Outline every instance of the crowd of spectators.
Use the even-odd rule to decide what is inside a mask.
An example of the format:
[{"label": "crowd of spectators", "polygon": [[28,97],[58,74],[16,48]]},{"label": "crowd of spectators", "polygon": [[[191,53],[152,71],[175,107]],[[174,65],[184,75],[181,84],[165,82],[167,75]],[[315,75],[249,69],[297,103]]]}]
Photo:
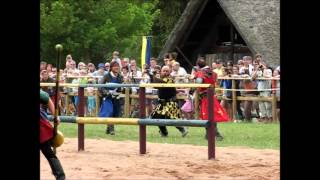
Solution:
[{"label": "crowd of spectators", "polygon": [[[110,72],[110,63],[114,61],[118,63],[120,67],[120,73],[123,79],[123,83],[150,83],[150,73],[157,77],[160,75],[161,67],[165,65],[169,66],[171,71],[170,75],[175,78],[175,83],[193,83],[192,76],[197,70],[196,65],[189,74],[177,58],[178,54],[176,52],[166,53],[161,64],[157,58],[151,57],[149,66],[147,63],[144,67],[140,68],[134,58],[121,57],[119,51],[114,51],[111,58],[96,65],[92,63],[78,62],[71,55],[67,55],[65,61],[65,66],[59,69],[60,73],[60,83],[91,84],[97,84],[101,78]],[[217,74],[219,80],[216,86],[216,95],[221,97],[221,104],[232,118],[232,91],[222,89],[232,89],[232,79],[223,79],[224,77],[233,78],[248,78],[244,80],[240,79],[236,79],[236,89],[249,90],[251,91],[236,91],[236,96],[257,97],[255,96],[270,97],[273,92],[278,97],[280,97],[280,80],[275,81],[262,79],[259,78],[269,78],[273,77],[280,78],[280,66],[275,67],[271,67],[262,59],[262,55],[256,54],[253,59],[251,56],[245,56],[236,63],[232,61],[223,61],[219,59],[215,60],[211,66],[213,72]],[[265,101],[247,101],[237,101],[237,117],[233,117],[238,121],[250,121],[254,118],[261,122],[272,122],[271,102]],[[78,101],[77,92],[78,88],[68,88],[64,87],[59,89],[61,90],[59,106],[62,114],[69,112],[75,116],[77,113],[77,108]],[[55,82],[58,69],[52,64],[42,61],[40,63],[40,82],[47,83],[51,83]],[[89,86],[86,90],[86,116],[95,116],[96,100],[97,89]],[[130,113],[131,117],[137,117],[139,109],[138,100],[130,99],[132,105]],[[177,89],[177,94],[186,94],[189,100],[194,98],[192,93],[192,89]],[[55,92],[54,87],[40,87],[45,91],[54,99]],[[148,114],[154,106],[154,101],[147,102]],[[146,88],[146,94],[156,94],[156,90],[152,88]],[[130,93],[137,93],[139,88],[131,88]],[[67,93],[72,95],[68,103],[65,97]],[[185,101],[181,100],[178,105],[182,106]],[[184,117],[191,118],[190,113]],[[123,100],[119,106],[124,105]],[[123,106],[121,112],[123,115]],[[280,111],[278,103],[278,111]]]}]

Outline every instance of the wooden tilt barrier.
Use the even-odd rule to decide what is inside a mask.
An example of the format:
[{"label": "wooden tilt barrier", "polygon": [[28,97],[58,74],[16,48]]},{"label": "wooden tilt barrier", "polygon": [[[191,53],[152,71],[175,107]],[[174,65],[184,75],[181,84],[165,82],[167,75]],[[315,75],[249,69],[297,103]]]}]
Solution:
[{"label": "wooden tilt barrier", "polygon": [[[78,106],[78,117],[59,117],[64,121],[78,123],[78,151],[84,151],[84,123],[105,124],[109,123],[113,124],[124,124],[139,125],[139,134],[140,154],[146,154],[146,125],[157,125],[180,126],[203,127],[208,127],[206,128],[208,135],[208,159],[215,159],[215,134],[213,107],[213,102],[210,100],[213,98],[214,90],[210,84],[201,84],[201,86],[198,84],[138,84],[108,84],[94,84],[78,85],[79,89],[78,90],[79,105]],[[89,86],[94,87],[139,87],[139,99],[140,109],[145,109],[145,97],[146,99],[145,88],[148,87],[202,87],[207,88],[207,97],[209,102],[208,109],[209,116],[207,121],[203,120],[179,120],[157,119],[145,119],[145,110],[139,111],[140,115],[139,119],[135,118],[106,118],[88,117],[84,117],[84,88]],[[73,85],[72,87],[78,87]],[[67,86],[69,85],[63,84]]]},{"label": "wooden tilt barrier", "polygon": [[[210,123],[206,120],[182,120],[160,119],[151,119],[129,118],[123,118],[101,117],[88,117],[66,116],[59,116],[61,122],[66,123],[88,124],[107,124],[128,125],[144,125],[157,126],[161,125],[170,126],[180,126],[201,127],[208,127]],[[53,120],[53,116],[49,115],[48,118],[51,122]]]},{"label": "wooden tilt barrier", "polygon": [[[208,88],[207,96],[208,98],[213,96],[214,88],[212,88],[210,84],[160,84],[156,83],[144,84],[111,84],[113,83],[105,84],[71,84],[65,83],[60,86],[69,87],[78,87],[79,105],[78,109],[79,117],[76,117],[73,123],[78,123],[78,151],[84,150],[84,124],[90,123],[91,124],[118,124],[139,125],[139,129],[140,154],[146,154],[146,125],[159,125],[162,123],[169,126],[176,126],[175,120],[171,120],[157,119],[159,120],[151,119],[145,119],[145,111],[140,111],[140,118],[114,118],[81,117],[84,113],[84,95],[85,97],[84,88],[87,87],[138,87],[140,88],[139,95],[133,94],[129,95],[129,90],[130,89],[126,88],[125,94],[119,96],[125,98],[125,113],[126,117],[128,117],[129,110],[128,110],[130,98],[139,98],[140,105],[140,109],[145,109],[145,99],[148,98],[154,99],[157,98],[157,95],[145,95],[145,87],[203,87]],[[233,93],[232,99],[234,108],[234,104],[237,100],[264,101],[271,101],[273,109],[272,108],[273,117],[277,116],[274,110],[276,106],[276,101],[279,101],[281,99],[276,97],[273,92],[271,99],[270,97],[248,97],[236,96],[235,89],[235,80],[232,80],[232,89]],[[209,116],[209,120],[206,122],[202,120],[206,125],[203,124],[196,127],[208,127],[207,130],[209,135],[208,142],[208,159],[215,159],[215,128],[211,127],[212,123],[207,123],[213,121],[213,117]],[[195,103],[195,109],[196,113],[195,115],[195,119],[198,119],[199,108],[199,101],[198,96],[196,90]],[[208,108],[209,112],[213,112],[213,105],[210,100]],[[40,86],[54,86],[54,83],[40,83]],[[193,121],[200,121],[198,120],[188,120],[190,124],[183,124],[183,126],[193,126]],[[187,96],[178,96],[177,99],[183,99]],[[149,122],[145,124],[141,123],[148,120]],[[177,120],[181,122],[179,123],[184,123],[184,120]],[[61,120],[65,118],[61,116]],[[233,111],[234,116],[236,111]],[[65,121],[68,122],[68,117]],[[168,120],[170,123],[166,124]],[[150,124],[152,122],[155,124]]]}]

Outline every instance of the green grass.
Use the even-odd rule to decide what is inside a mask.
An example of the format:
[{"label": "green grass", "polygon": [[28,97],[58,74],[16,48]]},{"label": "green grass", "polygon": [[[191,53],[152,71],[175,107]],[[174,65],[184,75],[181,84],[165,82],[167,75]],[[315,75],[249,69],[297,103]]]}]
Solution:
[{"label": "green grass", "polygon": [[[280,145],[280,131],[279,124],[269,124],[247,123],[219,123],[218,126],[220,132],[224,137],[224,141],[217,141],[217,147],[236,146],[242,146],[260,149],[279,149]],[[194,145],[207,146],[207,141],[204,137],[205,133],[205,128],[193,127],[188,127],[189,133],[186,137],[182,138],[180,132],[174,127],[168,126],[169,137],[162,138],[158,132],[158,127],[154,126],[147,126],[147,142],[179,144],[190,144]],[[85,127],[85,137],[95,139],[101,138],[119,141],[130,140],[135,141],[139,141],[139,126],[131,125],[115,125],[116,136],[105,135],[106,125],[99,125],[87,124]],[[58,128],[63,132],[65,137],[77,137],[77,124],[61,123]]]}]

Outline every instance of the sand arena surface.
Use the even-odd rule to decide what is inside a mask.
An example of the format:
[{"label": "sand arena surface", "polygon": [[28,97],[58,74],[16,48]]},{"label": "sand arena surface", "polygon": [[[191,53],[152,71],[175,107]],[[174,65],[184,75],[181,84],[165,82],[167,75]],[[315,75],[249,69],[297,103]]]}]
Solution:
[{"label": "sand arena surface", "polygon": [[[81,152],[77,151],[77,138],[65,138],[65,142],[61,147],[57,148],[57,155],[63,166],[67,180],[82,180],[125,179],[130,180],[141,179],[154,180],[163,179],[167,180],[176,179],[221,179],[225,180],[230,179],[240,180],[254,179],[258,180],[271,179],[280,179],[280,154],[279,150],[262,150],[249,148],[235,147],[216,147],[216,160],[207,160],[207,146],[201,146],[152,143],[147,142],[147,155],[139,155],[139,142],[127,141],[114,141],[102,139],[85,139],[85,151]],[[41,180],[54,180],[50,167],[46,159],[41,153],[40,168]]]}]

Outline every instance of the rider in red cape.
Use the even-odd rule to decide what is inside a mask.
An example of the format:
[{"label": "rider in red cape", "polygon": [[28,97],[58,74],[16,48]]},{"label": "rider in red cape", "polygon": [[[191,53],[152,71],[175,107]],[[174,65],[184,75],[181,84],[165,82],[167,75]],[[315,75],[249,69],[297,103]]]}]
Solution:
[{"label": "rider in red cape", "polygon": [[[55,176],[57,180],[63,180],[65,179],[65,175],[62,167],[59,160],[52,150],[52,140],[54,136],[53,132],[53,128],[48,119],[46,111],[43,109],[42,105],[47,105],[52,114],[54,114],[55,110],[54,104],[47,93],[41,90],[40,91],[40,147],[41,151],[48,161],[50,166],[52,170],[53,175]],[[59,118],[58,121],[59,123]]]},{"label": "rider in red cape", "polygon": [[[206,63],[204,59],[205,58],[199,57],[197,61],[197,65],[199,68],[195,73],[194,75],[197,83],[209,84],[216,85],[217,75],[215,72],[214,73],[210,67],[206,66]],[[219,133],[216,122],[224,122],[229,120],[228,114],[226,112],[221,106],[215,96],[213,96],[214,114],[214,119],[215,123],[214,124],[216,128],[216,134],[217,140],[222,140],[223,136]],[[206,94],[207,96],[207,88],[198,88],[200,99],[200,118],[204,120],[208,120],[208,100]],[[207,139],[207,135],[206,133],[206,137]]]},{"label": "rider in red cape", "polygon": [[[229,120],[228,114],[227,113],[223,107],[221,106],[219,102],[216,98],[217,97],[213,97],[214,113],[214,121],[217,122],[225,122]],[[200,113],[201,111],[200,118],[204,120],[208,120],[208,102],[207,98],[203,98],[201,101],[200,108]]]}]

